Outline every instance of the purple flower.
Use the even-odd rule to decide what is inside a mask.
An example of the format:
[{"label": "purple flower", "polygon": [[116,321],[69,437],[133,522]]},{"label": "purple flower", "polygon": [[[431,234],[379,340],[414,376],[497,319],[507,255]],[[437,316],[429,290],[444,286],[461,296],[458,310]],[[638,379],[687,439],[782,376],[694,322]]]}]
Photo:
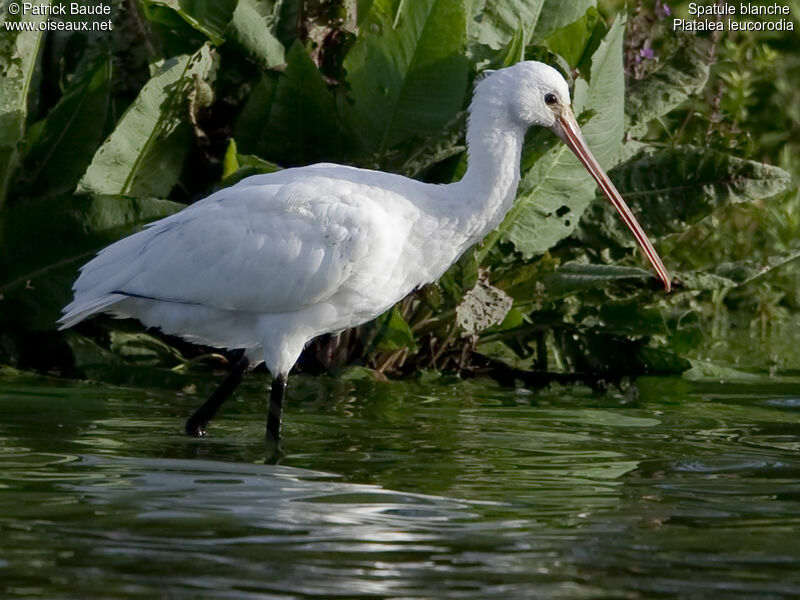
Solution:
[{"label": "purple flower", "polygon": [[653,59],[654,57],[654,52],[652,48],[646,47],[648,48],[642,48],[640,51],[640,55],[642,58],[649,59]]}]

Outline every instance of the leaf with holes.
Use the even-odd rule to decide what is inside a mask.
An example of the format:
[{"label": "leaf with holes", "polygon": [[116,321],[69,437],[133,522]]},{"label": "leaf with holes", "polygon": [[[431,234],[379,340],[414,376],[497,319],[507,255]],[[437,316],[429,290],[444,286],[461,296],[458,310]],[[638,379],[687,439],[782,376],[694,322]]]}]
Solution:
[{"label": "leaf with holes", "polygon": [[513,302],[512,298],[504,292],[488,283],[484,273],[479,278],[474,287],[465,294],[461,302],[456,308],[456,322],[463,330],[466,337],[476,334],[502,322],[511,309]]},{"label": "leaf with holes", "polygon": [[658,68],[640,80],[634,80],[630,85],[625,99],[626,103],[625,107],[630,135],[637,136],[646,133],[649,122],[666,114],[676,107],[690,96],[697,93],[704,88],[709,74],[709,59],[706,52],[701,49],[697,38],[694,34],[680,35],[676,33],[677,47],[664,59],[658,63]]}]

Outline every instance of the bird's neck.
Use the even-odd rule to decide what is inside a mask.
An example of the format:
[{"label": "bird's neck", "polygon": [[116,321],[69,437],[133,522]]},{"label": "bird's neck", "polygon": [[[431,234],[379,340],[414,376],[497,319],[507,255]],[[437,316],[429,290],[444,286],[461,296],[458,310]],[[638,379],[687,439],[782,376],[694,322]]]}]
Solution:
[{"label": "bird's neck", "polygon": [[525,131],[520,125],[510,122],[503,107],[491,98],[476,98],[472,107],[467,131],[468,167],[462,179],[453,185],[453,199],[459,205],[452,208],[461,216],[461,229],[469,234],[473,242],[480,240],[497,227],[513,204],[520,178],[520,160]]}]

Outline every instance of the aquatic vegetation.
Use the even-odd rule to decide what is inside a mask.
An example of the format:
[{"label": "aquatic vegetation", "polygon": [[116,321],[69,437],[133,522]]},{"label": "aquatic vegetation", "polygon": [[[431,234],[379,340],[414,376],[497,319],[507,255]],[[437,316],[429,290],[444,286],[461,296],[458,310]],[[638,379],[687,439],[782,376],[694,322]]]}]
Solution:
[{"label": "aquatic vegetation", "polygon": [[398,172],[433,182],[451,182],[464,172],[464,111],[479,73],[525,59],[540,59],[559,68],[572,85],[575,113],[590,145],[676,274],[676,291],[665,297],[628,236],[572,154],[550,132],[532,132],[524,150],[519,200],[499,229],[468,253],[437,283],[416,292],[375,322],[313,344],[305,353],[305,369],[334,368],[356,362],[380,373],[411,375],[428,369],[527,378],[536,373],[574,371],[606,375],[686,371],[713,333],[709,323],[735,305],[747,306],[756,324],[797,307],[797,297],[773,284],[774,270],[798,257],[796,189],[785,169],[796,166],[797,115],[755,103],[766,83],[756,67],[733,70],[743,55],[773,69],[777,97],[791,105],[797,88],[779,83],[793,76],[770,44],[664,32],[665,7],[603,16],[590,2],[445,0],[398,3],[390,0],[181,2],[142,0],[119,7],[114,32],[20,32],[7,36],[0,48],[4,76],[0,87],[0,362],[22,367],[98,376],[130,365],[187,365],[199,352],[140,332],[132,325],[102,319],[66,336],[53,330],[78,269],[97,249],[145,224],[244,176],[317,161],[333,161]]}]

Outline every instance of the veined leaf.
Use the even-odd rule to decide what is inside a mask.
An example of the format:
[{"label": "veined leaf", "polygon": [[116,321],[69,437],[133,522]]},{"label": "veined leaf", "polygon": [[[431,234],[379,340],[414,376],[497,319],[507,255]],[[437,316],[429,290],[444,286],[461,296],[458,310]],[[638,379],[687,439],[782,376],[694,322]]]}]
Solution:
[{"label": "veined leaf", "polygon": [[285,63],[284,47],[272,34],[267,27],[267,21],[258,13],[254,0],[239,0],[225,34],[232,38],[237,43],[253,58],[266,68],[272,68]]},{"label": "veined leaf", "polygon": [[32,196],[64,194],[73,190],[103,139],[103,127],[111,106],[110,90],[111,86],[111,59],[107,56],[103,56],[80,77],[73,80],[56,105],[42,122],[36,124],[40,131],[35,141],[28,150],[25,157],[25,177],[28,182],[27,191]]},{"label": "veined leaf", "polygon": [[676,107],[688,97],[699,92],[705,86],[709,73],[708,59],[705,52],[700,49],[695,35],[689,34],[678,38],[680,42],[676,50],[661,63],[657,69],[640,80],[634,80],[629,87],[626,97],[626,112],[630,134],[636,136],[645,133],[651,120],[666,114]]},{"label": "veined leaf", "polygon": [[[564,144],[558,143],[537,160],[522,176],[515,204],[497,230],[488,237],[481,250],[481,260],[499,238],[506,238],[526,258],[542,253],[567,236],[575,229],[581,216],[594,198],[596,185],[587,171]],[[576,114],[587,111],[592,115],[582,128],[586,140],[601,165],[607,167],[617,159],[622,143],[623,126],[624,78],[622,63],[622,38],[624,30],[623,19],[618,18],[592,58],[591,85],[581,78],[576,82],[573,104]],[[540,150],[528,147],[523,152],[530,154]],[[523,156],[523,165],[527,162]]]},{"label": "veined leaf", "polygon": [[169,8],[195,29],[206,35],[213,44],[218,46],[225,42],[225,31],[232,18],[238,0],[142,0],[144,7],[157,6]]},{"label": "veined leaf", "polygon": [[166,196],[177,181],[186,155],[190,147],[192,131],[187,119],[189,90],[196,84],[195,79],[209,80],[213,77],[216,67],[210,46],[205,45],[192,56],[184,55],[169,59],[142,89],[134,102],[123,115],[115,129],[95,154],[90,165],[78,185],[78,191],[83,193],[140,196]]},{"label": "veined leaf", "polygon": [[284,47],[272,34],[267,26],[267,19],[259,13],[254,0],[143,0],[145,7],[158,6],[171,9],[193,28],[206,36],[217,47],[228,41],[233,41],[244,49],[248,54],[268,69],[284,63]]},{"label": "veined leaf", "polygon": [[591,8],[596,8],[596,0],[577,0],[570,2],[564,2],[561,0],[544,0],[535,28],[534,33],[535,37],[541,37],[577,21]]},{"label": "veined leaf", "polygon": [[712,290],[741,286],[757,279],[774,269],[800,258],[800,249],[793,249],[761,259],[741,261],[720,264],[710,272],[704,271],[693,271],[679,274],[679,278],[687,289]]},{"label": "veined leaf", "polygon": [[548,49],[564,58],[571,69],[579,68],[588,75],[589,71],[587,64],[607,31],[604,21],[598,11],[591,6],[583,16],[576,21],[553,31],[544,40],[544,44]]},{"label": "veined leaf", "polygon": [[[4,214],[0,251],[0,311],[4,320],[12,320],[28,328],[40,330],[54,329],[61,307],[70,300],[70,288],[78,273],[78,267],[89,260],[96,251],[146,223],[178,211],[184,206],[170,201],[148,198],[127,198],[116,196],[99,196],[89,197],[68,196],[33,200],[11,206]],[[49,243],[40,243],[44,238]]]},{"label": "veined leaf", "polygon": [[[44,39],[44,33],[36,28],[32,31],[4,32],[0,42],[0,115],[0,209],[4,205],[10,180],[17,168],[20,158],[18,146],[24,135],[28,109],[29,97],[39,51]],[[35,15],[28,11],[17,19],[21,23],[30,23],[37,24],[48,19],[43,15]],[[3,9],[0,26],[12,21],[18,21]],[[45,0],[37,5],[46,8],[50,3]]]},{"label": "veined leaf", "polygon": [[417,350],[414,335],[397,306],[395,306],[383,316],[379,318],[379,325],[377,335],[375,349],[382,351],[389,351],[404,348],[408,348],[413,351]]},{"label": "veined leaf", "polygon": [[[648,235],[656,238],[683,231],[724,205],[751,201],[771,196],[790,186],[790,176],[778,167],[741,159],[710,149],[685,146],[676,148],[648,149],[612,170],[610,176],[637,216]],[[603,243],[596,240],[611,240],[624,247],[634,247],[635,241],[612,208],[606,203],[599,202],[592,206],[579,232],[579,238],[599,246]]]},{"label": "veined leaf", "polygon": [[495,51],[500,51],[509,45],[517,32],[521,30],[524,39],[528,40],[541,38],[553,31],[578,20],[591,7],[596,6],[596,0],[578,0],[571,2],[564,2],[560,0],[474,0],[470,3],[472,8],[467,25],[468,36],[472,44],[479,44]]},{"label": "veined leaf", "polygon": [[443,129],[461,108],[467,83],[467,63],[462,53],[465,37],[465,13],[463,0],[420,0],[413,2],[398,2],[391,0],[375,0],[360,28],[361,34],[344,61],[349,87],[349,100],[343,99],[340,108],[363,154],[381,153],[412,136],[426,134]]},{"label": "veined leaf", "polygon": [[338,124],[333,99],[319,71],[300,42],[296,41],[287,55],[287,68],[275,80],[273,75],[265,75],[253,91],[236,123],[235,134],[237,141],[245,152],[268,158],[283,164],[304,164],[338,158],[341,152],[341,131]]},{"label": "veined leaf", "polygon": [[651,273],[640,268],[615,265],[607,265],[568,263],[545,275],[540,279],[545,287],[545,296],[549,301],[583,291],[603,286],[614,281],[647,281],[653,277]]}]

